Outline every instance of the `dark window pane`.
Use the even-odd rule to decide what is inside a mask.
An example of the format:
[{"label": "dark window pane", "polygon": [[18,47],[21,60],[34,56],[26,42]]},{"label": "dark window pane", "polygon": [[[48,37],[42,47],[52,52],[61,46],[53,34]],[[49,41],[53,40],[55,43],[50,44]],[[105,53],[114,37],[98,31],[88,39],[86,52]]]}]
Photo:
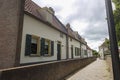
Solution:
[{"label": "dark window pane", "polygon": [[45,54],[48,54],[48,47],[49,49],[48,45],[45,45]]},{"label": "dark window pane", "polygon": [[31,54],[37,54],[37,44],[33,43],[31,43]]}]

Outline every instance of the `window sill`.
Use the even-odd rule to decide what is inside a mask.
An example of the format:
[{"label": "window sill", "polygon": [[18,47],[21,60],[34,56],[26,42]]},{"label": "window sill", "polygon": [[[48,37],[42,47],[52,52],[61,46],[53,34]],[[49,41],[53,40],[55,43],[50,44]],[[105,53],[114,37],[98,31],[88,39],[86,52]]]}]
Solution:
[{"label": "window sill", "polygon": [[45,54],[44,53],[44,57],[51,57],[53,55]]},{"label": "window sill", "polygon": [[30,57],[40,57],[40,55],[38,54],[30,54]]}]

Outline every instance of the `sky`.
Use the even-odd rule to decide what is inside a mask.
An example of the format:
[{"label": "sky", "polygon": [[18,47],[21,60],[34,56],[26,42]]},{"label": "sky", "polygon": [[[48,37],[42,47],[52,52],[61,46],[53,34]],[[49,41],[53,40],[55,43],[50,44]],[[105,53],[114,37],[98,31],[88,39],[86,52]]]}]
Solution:
[{"label": "sky", "polygon": [[68,23],[70,23],[71,27],[74,31],[78,31],[79,34],[86,40],[88,45],[93,49],[97,50],[98,52],[98,46],[100,46],[103,42],[105,38],[108,38],[108,30],[106,18],[105,1],[106,0],[32,0],[40,6],[43,7],[47,6],[48,7],[52,7],[54,9],[55,13],[55,14],[60,21],[65,25]]}]

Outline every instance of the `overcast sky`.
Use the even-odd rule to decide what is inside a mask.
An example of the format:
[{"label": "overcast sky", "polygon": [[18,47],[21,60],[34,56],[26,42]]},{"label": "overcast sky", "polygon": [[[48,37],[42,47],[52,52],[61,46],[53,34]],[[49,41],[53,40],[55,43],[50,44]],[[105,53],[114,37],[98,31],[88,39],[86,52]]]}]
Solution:
[{"label": "overcast sky", "polygon": [[48,6],[46,7],[51,7],[55,10],[55,14],[61,22],[65,25],[68,23],[70,23],[71,27],[74,31],[78,31],[78,32],[87,42],[89,46],[93,49],[98,50],[98,45],[99,47],[107,36],[108,39],[108,34],[107,21],[105,20],[106,16],[105,5],[105,0],[32,0],[36,3],[42,7]]}]

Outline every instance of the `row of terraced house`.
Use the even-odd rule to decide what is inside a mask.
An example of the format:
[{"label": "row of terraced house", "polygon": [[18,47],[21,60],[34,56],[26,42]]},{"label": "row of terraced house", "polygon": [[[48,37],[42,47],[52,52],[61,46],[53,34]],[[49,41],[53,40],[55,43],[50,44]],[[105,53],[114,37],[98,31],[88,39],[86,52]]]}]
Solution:
[{"label": "row of terraced house", "polygon": [[32,1],[31,0],[27,0],[25,1],[24,16],[23,27],[22,38],[21,51],[20,60],[20,64],[37,63],[42,62],[59,60],[72,59],[83,58],[90,57],[94,56],[92,54],[92,50],[87,44],[87,43],[84,38],[81,37],[78,33],[78,32],[72,30],[70,24],[68,23],[67,25],[63,25],[60,21],[55,15],[53,8],[49,7],[44,7],[42,8],[36,4]]}]

